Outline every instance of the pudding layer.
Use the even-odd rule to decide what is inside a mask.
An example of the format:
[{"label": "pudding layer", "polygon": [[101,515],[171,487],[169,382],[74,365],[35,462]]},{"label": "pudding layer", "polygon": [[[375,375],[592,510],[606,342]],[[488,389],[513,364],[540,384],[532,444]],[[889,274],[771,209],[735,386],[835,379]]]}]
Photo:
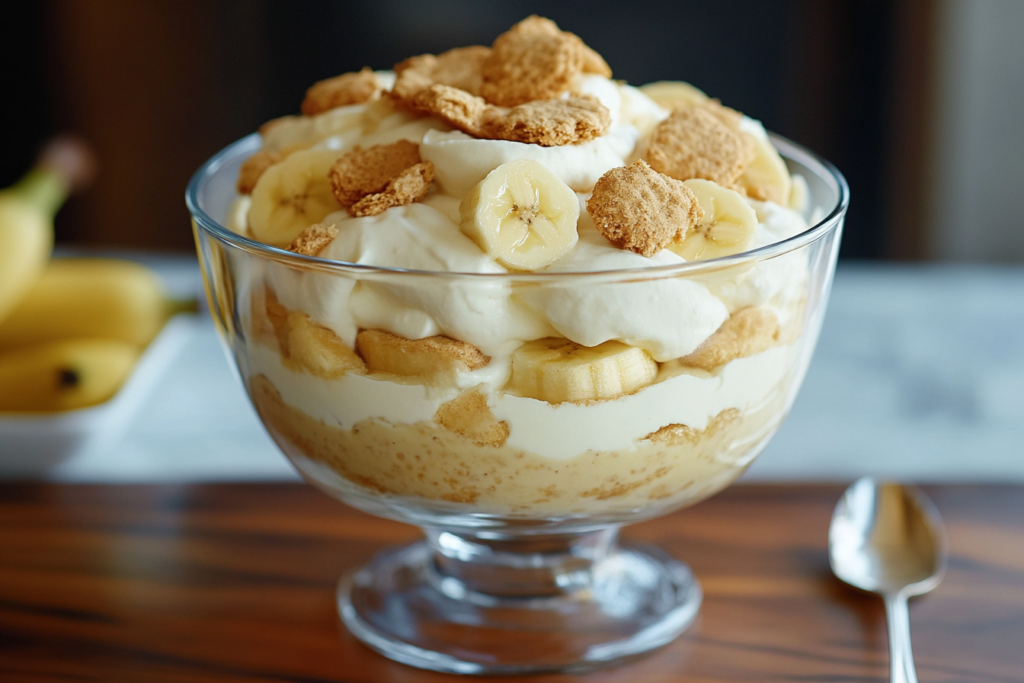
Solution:
[{"label": "pudding layer", "polygon": [[789,381],[780,382],[758,405],[744,411],[733,408],[722,409],[700,429],[677,423],[664,425],[625,448],[585,451],[571,458],[554,459],[508,444],[506,422],[496,420],[489,412],[465,419],[447,419],[441,411],[432,419],[400,424],[376,417],[363,418],[349,427],[328,424],[287,403],[276,386],[265,375],[257,374],[250,379],[250,390],[256,410],[286,453],[324,464],[346,480],[370,492],[473,505],[474,512],[526,517],[623,512],[662,504],[675,506],[696,502],[727,486],[744,471],[761,443],[779,424],[785,412]]}]

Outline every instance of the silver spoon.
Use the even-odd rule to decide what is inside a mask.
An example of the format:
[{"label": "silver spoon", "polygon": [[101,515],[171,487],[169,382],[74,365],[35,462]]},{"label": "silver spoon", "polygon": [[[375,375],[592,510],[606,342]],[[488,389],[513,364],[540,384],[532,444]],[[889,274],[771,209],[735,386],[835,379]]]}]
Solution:
[{"label": "silver spoon", "polygon": [[908,598],[928,592],[938,585],[945,569],[947,544],[942,522],[933,505],[919,489],[862,478],[847,489],[835,508],[829,530],[829,553],[832,570],[843,581],[862,590],[881,594],[884,598],[888,623],[892,683],[917,683],[911,645]]}]

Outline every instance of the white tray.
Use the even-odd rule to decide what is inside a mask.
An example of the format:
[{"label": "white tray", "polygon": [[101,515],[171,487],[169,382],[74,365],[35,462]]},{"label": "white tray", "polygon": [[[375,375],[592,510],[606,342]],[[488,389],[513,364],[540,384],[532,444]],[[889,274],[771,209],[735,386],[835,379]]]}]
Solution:
[{"label": "white tray", "polygon": [[171,319],[141,356],[131,375],[115,396],[102,404],[87,408],[53,414],[19,415],[0,413],[0,479],[26,479],[39,478],[64,461],[93,449],[113,448],[141,405],[177,356],[189,335],[188,313]]}]

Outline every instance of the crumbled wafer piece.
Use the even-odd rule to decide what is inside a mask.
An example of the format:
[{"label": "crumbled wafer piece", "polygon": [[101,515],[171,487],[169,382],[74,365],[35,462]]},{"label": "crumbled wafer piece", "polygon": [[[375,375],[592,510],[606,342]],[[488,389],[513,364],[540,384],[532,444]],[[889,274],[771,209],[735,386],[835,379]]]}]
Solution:
[{"label": "crumbled wafer piece", "polygon": [[491,52],[490,48],[479,46],[452,49],[437,56],[427,54],[409,58],[395,66],[396,80],[390,96],[401,101],[411,108],[416,109],[416,99],[418,94],[434,85],[443,85],[459,89],[474,95],[479,95],[482,81],[481,70],[483,62],[488,58]]},{"label": "crumbled wafer piece", "polygon": [[713,334],[692,353],[678,360],[680,365],[698,368],[708,371],[739,358],[751,356],[769,349],[778,341],[780,333],[779,321],[774,312],[758,307],[747,307],[736,312]]},{"label": "crumbled wafer piece", "polygon": [[416,96],[417,110],[437,118],[477,138],[505,140],[551,146],[571,144],[599,137],[607,132],[611,124],[610,112],[597,99],[590,95],[532,102],[509,109],[488,104],[484,99],[453,87],[441,85],[433,85]]},{"label": "crumbled wafer piece", "polygon": [[518,23],[494,41],[491,54],[483,64],[481,94],[488,102],[501,106],[513,107],[528,102],[555,98],[571,89],[577,76],[582,72],[583,52],[580,48],[582,41],[559,30],[554,22],[534,15]]},{"label": "crumbled wafer piece", "polygon": [[517,106],[498,116],[493,116],[482,124],[483,137],[549,146],[573,144],[599,137],[607,132],[611,124],[611,117],[606,107],[593,96],[585,95],[576,97],[531,102]]},{"label": "crumbled wafer piece", "polygon": [[679,180],[698,178],[710,180],[726,187],[731,187],[754,156],[753,144],[740,133],[722,120],[732,116],[726,112],[704,106],[681,106],[673,110],[672,114],[655,128],[649,144],[646,156],[652,168]]},{"label": "crumbled wafer piece", "polygon": [[321,251],[335,239],[338,234],[338,229],[333,225],[326,225],[317,223],[310,226],[301,232],[288,247],[288,251],[309,256],[318,256]]},{"label": "crumbled wafer piece", "polygon": [[480,349],[468,343],[442,336],[435,336],[413,341],[380,329],[360,330],[357,336],[356,348],[371,372],[381,372],[404,376],[429,377],[478,369],[487,365],[491,360]]},{"label": "crumbled wafer piece", "polygon": [[598,230],[617,247],[650,257],[672,242],[681,239],[688,229],[704,215],[692,191],[681,182],[655,171],[645,161],[637,160],[631,166],[614,168],[605,173],[595,184],[592,196],[588,201],[587,208]]},{"label": "crumbled wafer piece", "polygon": [[695,445],[703,438],[711,437],[721,432],[737,421],[742,414],[735,408],[729,408],[722,411],[709,421],[703,430],[698,430],[686,425],[678,423],[669,424],[649,434],[642,439],[671,445]]},{"label": "crumbled wafer piece", "polygon": [[400,206],[418,201],[425,196],[434,176],[434,165],[429,161],[419,163],[409,167],[390,180],[383,191],[365,196],[349,208],[350,213],[355,217],[376,215],[392,207]]},{"label": "crumbled wafer piece", "polygon": [[307,90],[301,109],[303,115],[312,116],[342,106],[363,103],[377,96],[383,89],[374,72],[365,66],[361,71],[347,73],[328,79],[317,82]]},{"label": "crumbled wafer piece", "polygon": [[508,423],[504,421],[498,421],[489,408],[486,396],[479,389],[475,388],[466,391],[454,399],[441,405],[434,416],[434,420],[445,429],[468,439],[478,446],[500,447],[507,441],[510,431]]},{"label": "crumbled wafer piece", "polygon": [[433,116],[475,137],[486,137],[484,130],[485,123],[499,114],[497,108],[489,105],[480,97],[450,86],[437,84],[431,86],[416,97],[417,111]]},{"label": "crumbled wafer piece", "polygon": [[[506,96],[496,92],[504,88],[496,81],[487,87],[498,100],[487,98],[491,103],[512,106],[536,99],[547,99],[561,95],[571,88],[573,79],[581,72],[611,76],[611,70],[602,58],[574,34],[561,32],[551,20],[530,17],[496,40],[495,44],[504,52],[496,59],[491,47],[473,46],[453,49],[436,56],[428,54],[408,58],[394,67],[397,78],[388,98],[418,113],[435,115],[437,111],[430,104],[426,92],[434,85],[448,86],[479,97],[483,92],[483,72],[486,63],[494,76],[520,90],[537,91],[537,78],[533,76],[519,80],[515,73],[525,74],[536,69],[541,72],[540,78],[549,85],[542,87],[543,91],[524,98],[513,93]],[[535,67],[523,62],[558,62],[564,59],[570,68],[553,71],[543,65]],[[527,45],[537,42],[552,42],[556,47],[554,56],[544,49],[533,51]],[[526,50],[524,59],[517,59],[513,54]]]},{"label": "crumbled wafer piece", "polygon": [[288,315],[288,365],[324,379],[335,379],[347,373],[364,374],[367,369],[361,358],[338,337],[332,330],[314,321],[305,313],[293,312]]},{"label": "crumbled wafer piece", "polygon": [[383,191],[389,182],[406,169],[421,162],[418,145],[407,140],[400,140],[394,143],[386,145],[378,145],[365,149],[357,148],[338,159],[331,167],[328,174],[335,197],[342,206],[349,207],[356,203],[366,195]]},{"label": "crumbled wafer piece", "polygon": [[282,156],[279,152],[268,150],[262,150],[257,152],[243,162],[240,168],[236,187],[239,194],[251,194],[261,176],[268,168],[281,160]]}]

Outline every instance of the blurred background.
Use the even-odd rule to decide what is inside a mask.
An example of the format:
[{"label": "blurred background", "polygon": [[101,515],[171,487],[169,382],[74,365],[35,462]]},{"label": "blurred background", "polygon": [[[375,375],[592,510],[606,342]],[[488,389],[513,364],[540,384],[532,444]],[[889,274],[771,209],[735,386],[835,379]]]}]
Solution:
[{"label": "blurred background", "polygon": [[209,155],[271,118],[297,112],[305,89],[315,81],[368,65],[382,70],[408,56],[470,44],[490,44],[497,35],[532,12],[548,16],[603,54],[617,77],[636,84],[663,79],[686,80],[830,159],[848,176],[853,197],[841,256],[852,259],[1024,261],[1024,27],[1024,2],[1017,0],[646,0],[483,3],[466,0],[378,0],[362,3],[321,0],[42,0],[6,7],[0,57],[5,106],[0,107],[0,188],[13,182],[30,164],[40,143],[59,130],[79,131],[97,146],[101,165],[99,181],[57,217],[58,242],[101,246],[186,251],[194,247],[182,196],[189,176]]}]

